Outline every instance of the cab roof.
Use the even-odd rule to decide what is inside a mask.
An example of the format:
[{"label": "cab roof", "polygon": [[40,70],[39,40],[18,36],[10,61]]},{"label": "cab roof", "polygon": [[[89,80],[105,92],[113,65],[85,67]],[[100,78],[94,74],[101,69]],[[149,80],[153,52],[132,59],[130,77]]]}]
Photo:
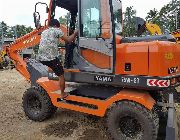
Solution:
[{"label": "cab roof", "polygon": [[78,5],[78,0],[56,0],[56,4],[57,6],[65,9],[71,12],[73,12],[77,13],[78,9],[77,3]]}]

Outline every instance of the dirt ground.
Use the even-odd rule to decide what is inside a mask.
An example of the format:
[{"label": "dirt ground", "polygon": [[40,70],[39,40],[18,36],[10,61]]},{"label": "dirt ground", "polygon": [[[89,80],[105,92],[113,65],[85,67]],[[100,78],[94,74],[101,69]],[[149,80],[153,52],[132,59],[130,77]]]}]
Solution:
[{"label": "dirt ground", "polygon": [[[22,97],[24,92],[30,85],[15,69],[11,70],[0,71],[0,139],[3,140],[108,140],[107,134],[104,125],[104,120],[99,118],[71,111],[60,109],[55,114],[52,118],[44,122],[34,122],[26,118],[22,109]],[[177,114],[180,116],[180,110]],[[178,90],[180,91],[180,87]]]}]

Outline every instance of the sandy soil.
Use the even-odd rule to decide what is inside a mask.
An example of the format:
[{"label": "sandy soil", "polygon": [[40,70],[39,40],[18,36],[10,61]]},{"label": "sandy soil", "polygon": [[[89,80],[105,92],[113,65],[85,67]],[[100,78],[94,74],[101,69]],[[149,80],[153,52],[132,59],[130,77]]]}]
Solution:
[{"label": "sandy soil", "polygon": [[[0,71],[0,139],[3,140],[43,140],[101,140],[108,140],[108,137],[106,135],[106,130],[104,126],[104,120],[99,118],[71,111],[60,109],[58,109],[57,113],[50,119],[44,122],[38,123],[40,122],[34,122],[26,118],[22,109],[22,97],[25,90],[30,86],[18,72],[15,69],[11,70]],[[179,109],[178,111],[179,115],[180,113]],[[178,90],[180,91],[180,87]]]}]

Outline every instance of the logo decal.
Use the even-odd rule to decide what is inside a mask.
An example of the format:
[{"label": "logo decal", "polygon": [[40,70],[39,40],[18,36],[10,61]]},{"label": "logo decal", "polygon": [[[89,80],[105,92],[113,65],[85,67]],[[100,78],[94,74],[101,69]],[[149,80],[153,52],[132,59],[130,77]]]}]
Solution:
[{"label": "logo decal", "polygon": [[176,67],[172,67],[168,69],[168,74],[178,73],[177,72],[179,71],[178,66]]},{"label": "logo decal", "polygon": [[94,81],[107,82],[113,82],[113,77],[111,76],[102,76],[98,75],[100,76],[94,76]]},{"label": "logo decal", "polygon": [[168,60],[172,60],[174,57],[173,53],[166,53],[165,55],[165,59]]}]

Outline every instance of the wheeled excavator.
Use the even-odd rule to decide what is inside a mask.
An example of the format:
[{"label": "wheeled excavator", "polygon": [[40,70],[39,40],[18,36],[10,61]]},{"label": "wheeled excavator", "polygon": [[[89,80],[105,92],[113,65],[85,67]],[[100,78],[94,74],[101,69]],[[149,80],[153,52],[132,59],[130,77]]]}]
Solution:
[{"label": "wheeled excavator", "polygon": [[[160,126],[160,121],[162,117],[166,118],[166,131],[164,137],[167,140],[177,140],[177,130],[176,111],[174,105],[174,95],[178,94],[175,88],[180,85],[180,45],[176,43],[174,38],[170,35],[135,37],[122,38],[119,34],[122,30],[122,4],[120,0],[50,0],[49,6],[44,3],[38,2],[35,6],[34,18],[36,29],[30,33],[18,39],[13,43],[9,45],[7,49],[9,57],[13,60],[17,70],[31,83],[31,87],[24,93],[23,100],[23,108],[26,115],[29,119],[36,121],[43,121],[49,118],[56,112],[57,108],[62,108],[101,117],[107,117],[107,129],[112,138],[116,140],[134,139],[145,140],[153,140],[157,139]],[[58,77],[45,66],[41,64],[38,60],[30,59],[26,62],[21,58],[18,52],[25,48],[39,44],[42,32],[47,28],[50,20],[59,16],[57,8],[64,8],[70,12],[71,16],[77,15],[77,21],[79,32],[79,36],[74,44],[73,55],[73,67],[70,69],[65,69],[66,86],[70,94],[67,98],[61,101],[59,89]],[[45,5],[48,16],[44,26],[41,26],[39,13],[36,7],[40,4]],[[61,29],[68,34],[67,30],[62,25]]]}]

